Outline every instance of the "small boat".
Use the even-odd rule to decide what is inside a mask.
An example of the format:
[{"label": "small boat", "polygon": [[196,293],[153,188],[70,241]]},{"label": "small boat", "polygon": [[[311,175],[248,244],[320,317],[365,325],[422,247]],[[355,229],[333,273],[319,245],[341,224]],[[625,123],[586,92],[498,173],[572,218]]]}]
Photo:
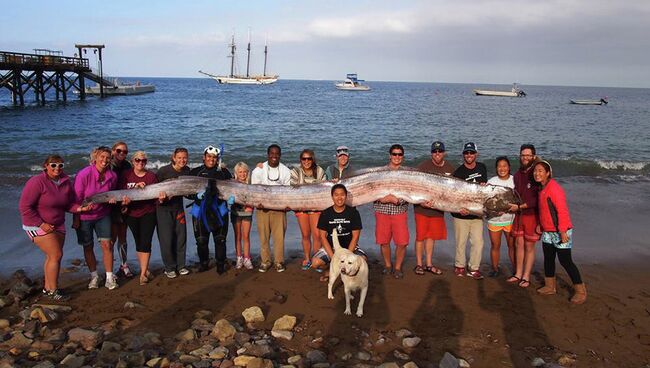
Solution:
[{"label": "small boat", "polygon": [[[124,83],[120,82],[117,78],[113,78],[111,86],[104,85],[103,90],[104,95],[135,95],[147,93],[151,93],[155,91],[155,86],[151,84],[142,84],[138,81],[134,83]],[[94,86],[90,86],[85,88],[85,93],[91,95],[99,95],[101,94],[99,83]]]},{"label": "small boat", "polygon": [[279,79],[279,75],[266,75],[268,47],[266,44],[264,48],[264,68],[263,75],[250,75],[250,53],[251,49],[250,32],[249,33],[247,51],[247,58],[246,75],[235,75],[235,53],[236,47],[233,34],[230,46],[231,54],[227,56],[231,58],[231,63],[230,74],[227,76],[219,76],[204,72],[199,69],[199,73],[203,74],[215,80],[220,84],[258,85],[274,84]]},{"label": "small boat", "polygon": [[501,91],[487,90],[473,89],[473,93],[478,96],[486,96],[509,97],[525,97],[526,93],[518,87],[515,82],[512,87],[511,91]]},{"label": "small boat", "polygon": [[340,90],[353,91],[369,91],[371,87],[358,83],[364,81],[357,78],[357,74],[352,73],[346,75],[346,79],[341,83],[335,83],[336,88]]},{"label": "small boat", "polygon": [[599,100],[570,100],[571,105],[572,104],[583,105],[599,105],[608,104],[608,102],[606,98],[602,98]]}]

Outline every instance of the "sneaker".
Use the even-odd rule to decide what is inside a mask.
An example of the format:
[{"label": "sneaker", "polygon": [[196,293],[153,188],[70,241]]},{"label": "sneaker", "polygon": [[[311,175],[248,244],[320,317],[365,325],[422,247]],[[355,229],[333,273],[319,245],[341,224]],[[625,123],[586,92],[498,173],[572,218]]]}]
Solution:
[{"label": "sneaker", "polygon": [[258,271],[263,273],[268,271],[271,267],[271,264],[269,263],[261,263],[259,268]]},{"label": "sneaker", "polygon": [[277,272],[284,272],[286,269],[282,262],[279,262],[275,264],[275,268]]},{"label": "sneaker", "polygon": [[238,256],[236,261],[236,265],[235,267],[236,269],[240,269],[243,268],[244,264],[244,260],[242,256]]},{"label": "sneaker", "polygon": [[113,290],[117,288],[118,286],[115,275],[111,277],[107,277],[105,283],[105,287],[110,290]]},{"label": "sneaker", "polygon": [[132,278],[134,275],[131,271],[127,263],[120,265],[120,272],[124,277],[128,278]]},{"label": "sneaker", "polygon": [[243,264],[246,269],[251,270],[254,268],[252,262],[250,258],[244,258]]},{"label": "sneaker", "polygon": [[461,267],[454,267],[454,271],[455,275],[461,277],[465,276],[465,272],[466,272],[465,268]]},{"label": "sneaker", "polygon": [[172,279],[176,278],[177,276],[176,271],[172,271],[174,270],[170,271],[165,271],[164,273],[167,278]]},{"label": "sneaker", "polygon": [[209,264],[206,262],[202,262],[199,264],[198,271],[200,273],[207,271],[209,268]]},{"label": "sneaker", "polygon": [[179,275],[188,275],[190,274],[190,270],[185,267],[182,267],[178,272]]},{"label": "sneaker", "polygon": [[466,275],[469,277],[471,277],[476,280],[480,280],[484,278],[484,277],[480,272],[479,270],[475,270],[473,271],[469,269],[468,268]]},{"label": "sneaker", "polygon": [[56,289],[52,291],[48,291],[44,290],[45,294],[50,300],[64,302],[70,300],[71,296],[62,293],[59,289]]},{"label": "sneaker", "polygon": [[91,277],[90,281],[88,285],[88,289],[97,289],[98,287],[99,280],[99,276],[94,276],[96,277]]}]

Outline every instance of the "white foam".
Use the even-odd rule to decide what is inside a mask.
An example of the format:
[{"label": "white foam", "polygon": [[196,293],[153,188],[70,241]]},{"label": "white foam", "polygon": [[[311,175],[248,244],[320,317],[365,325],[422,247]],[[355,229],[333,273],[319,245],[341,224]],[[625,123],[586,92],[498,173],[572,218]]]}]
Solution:
[{"label": "white foam", "polygon": [[596,163],[601,167],[605,169],[612,170],[629,170],[640,171],[644,169],[649,163],[645,162],[637,162],[621,161],[615,160],[617,161],[612,161],[596,160]]}]

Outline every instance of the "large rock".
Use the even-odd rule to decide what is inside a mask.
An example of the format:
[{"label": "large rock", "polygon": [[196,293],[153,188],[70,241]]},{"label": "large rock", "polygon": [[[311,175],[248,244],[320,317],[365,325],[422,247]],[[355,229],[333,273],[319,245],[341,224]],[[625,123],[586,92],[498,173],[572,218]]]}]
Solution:
[{"label": "large rock", "polygon": [[274,322],[274,325],[272,330],[282,330],[291,331],[294,327],[296,323],[297,320],[295,316],[285,315],[284,316],[278,319]]},{"label": "large rock", "polygon": [[50,310],[39,306],[32,309],[30,313],[30,318],[39,320],[43,324],[49,323],[58,319],[57,313],[52,310]]},{"label": "large rock", "polygon": [[407,337],[402,340],[402,346],[406,348],[413,348],[417,346],[421,341],[421,338],[417,337]]},{"label": "large rock", "polygon": [[261,322],[265,321],[265,317],[260,307],[256,306],[255,306],[245,309],[242,313],[242,315],[247,323],[254,323]]},{"label": "large rock", "polygon": [[33,340],[27,337],[21,332],[18,331],[13,334],[11,338],[3,343],[2,342],[2,346],[6,346],[9,349],[15,348],[18,349],[25,349],[31,346]]},{"label": "large rock", "polygon": [[92,350],[100,343],[101,339],[101,333],[96,331],[89,330],[80,328],[74,328],[68,331],[68,342],[76,342],[80,344],[84,349],[88,351]]},{"label": "large rock", "polygon": [[233,325],[228,321],[224,319],[220,319],[222,320],[217,321],[212,331],[211,335],[217,338],[221,343],[227,340],[232,339],[237,331]]}]

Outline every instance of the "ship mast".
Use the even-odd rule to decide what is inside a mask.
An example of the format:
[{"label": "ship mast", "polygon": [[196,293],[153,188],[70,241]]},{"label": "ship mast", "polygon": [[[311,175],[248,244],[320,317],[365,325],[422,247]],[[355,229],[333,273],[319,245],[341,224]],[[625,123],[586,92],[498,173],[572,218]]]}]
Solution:
[{"label": "ship mast", "polygon": [[235,49],[236,47],[234,41],[234,35],[233,33],[232,40],[230,46],[231,50],[231,54],[230,56],[231,60],[230,77],[234,77],[234,69],[235,53]]},{"label": "ship mast", "polygon": [[267,54],[268,50],[267,41],[268,41],[266,37],[265,41],[264,54],[264,65],[263,76],[266,76],[267,58]]},{"label": "ship mast", "polygon": [[248,36],[247,57],[246,77],[247,78],[249,78],[249,71],[250,61],[251,39],[251,31],[249,27]]}]

